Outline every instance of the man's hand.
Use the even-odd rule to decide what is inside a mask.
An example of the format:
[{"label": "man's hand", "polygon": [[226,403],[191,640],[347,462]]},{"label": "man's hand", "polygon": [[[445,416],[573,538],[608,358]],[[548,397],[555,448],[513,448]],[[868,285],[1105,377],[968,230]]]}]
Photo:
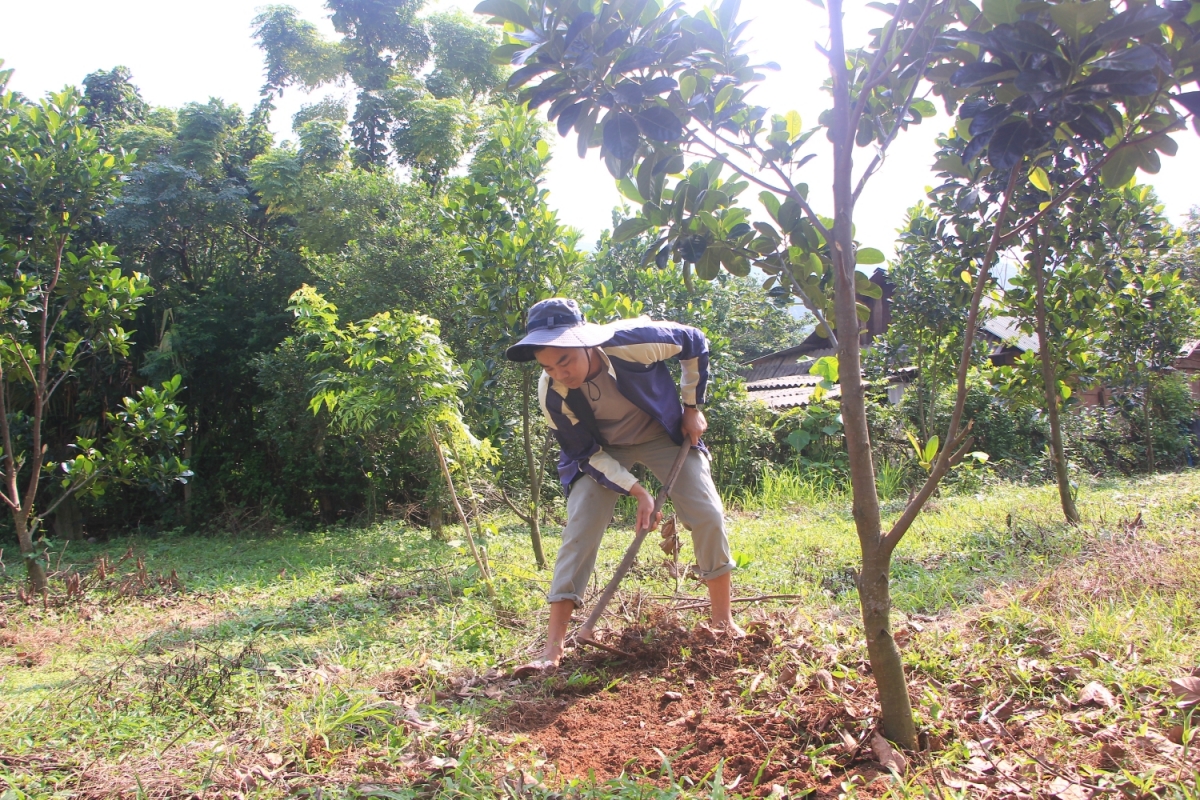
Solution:
[{"label": "man's hand", "polygon": [[697,408],[685,407],[683,411],[682,433],[685,438],[690,439],[692,445],[696,446],[704,433],[708,427],[707,421],[702,411]]},{"label": "man's hand", "polygon": [[638,502],[637,519],[636,526],[638,530],[653,531],[657,526],[661,517],[661,512],[655,514],[654,507],[655,503],[654,499],[642,484],[636,482],[630,490],[630,494],[636,498]]}]

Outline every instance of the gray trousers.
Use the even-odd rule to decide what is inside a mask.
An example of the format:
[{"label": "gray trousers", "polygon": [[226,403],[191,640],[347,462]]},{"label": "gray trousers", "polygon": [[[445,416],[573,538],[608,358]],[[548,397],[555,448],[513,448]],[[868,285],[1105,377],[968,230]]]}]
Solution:
[{"label": "gray trousers", "polygon": [[[572,600],[576,607],[583,606],[583,596],[594,568],[601,540],[615,509],[619,493],[602,486],[585,474],[573,484],[567,502],[567,521],[563,530],[548,602]],[[691,529],[696,560],[703,580],[711,580],[734,570],[724,524],[723,505],[712,479],[708,456],[692,448],[669,496],[674,505],[679,521]],[[664,435],[646,443],[627,446],[609,446],[604,449],[628,470],[637,462],[644,464],[661,481],[666,480],[680,447]]]}]

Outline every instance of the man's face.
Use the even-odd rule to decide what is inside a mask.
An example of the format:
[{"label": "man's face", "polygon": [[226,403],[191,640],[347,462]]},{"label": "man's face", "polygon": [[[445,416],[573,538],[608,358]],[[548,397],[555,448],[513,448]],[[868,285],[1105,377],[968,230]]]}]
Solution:
[{"label": "man's face", "polygon": [[589,363],[587,348],[573,348],[545,347],[535,351],[535,358],[549,376],[556,382],[564,385],[569,389],[579,389],[588,377]]}]

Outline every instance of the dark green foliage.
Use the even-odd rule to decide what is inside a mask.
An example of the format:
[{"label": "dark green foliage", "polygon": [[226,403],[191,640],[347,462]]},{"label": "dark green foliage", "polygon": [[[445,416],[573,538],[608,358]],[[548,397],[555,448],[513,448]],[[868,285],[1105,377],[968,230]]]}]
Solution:
[{"label": "dark green foliage", "polygon": [[[311,23],[300,19],[291,6],[269,6],[256,17],[254,34],[268,61],[264,97],[279,94],[289,85],[312,89],[333,80],[347,77],[360,89],[351,122],[352,161],[361,169],[382,170],[391,163],[408,168],[430,187],[436,187],[474,145],[479,132],[477,103],[485,102],[501,86],[505,70],[488,59],[499,37],[491,30],[458,13],[436,14],[424,19],[417,16],[425,0],[327,0],[334,27],[343,38],[336,42],[324,40]],[[316,119],[308,115],[294,123],[311,161],[326,165],[340,157],[340,126],[312,126]],[[432,59],[432,71],[422,79],[418,77]],[[321,118],[338,123],[345,121],[344,112],[335,121],[326,115]]]},{"label": "dark green foliage", "polygon": [[[1075,409],[1065,417],[1068,448],[1072,462],[1095,475],[1120,474],[1129,475],[1144,471],[1147,461],[1144,389],[1117,394],[1106,406]],[[1151,392],[1151,430],[1158,469],[1172,469],[1195,464],[1199,451],[1193,428],[1196,415],[1196,405],[1184,376],[1170,373],[1155,383]]]},{"label": "dark green foliage", "polygon": [[[984,375],[974,372],[969,379],[963,418],[972,423],[972,449],[988,453],[990,464],[1006,477],[1022,477],[1043,458],[1047,434],[1043,417],[1035,406],[1009,400],[998,395]],[[943,429],[952,409],[954,397],[952,389],[946,389],[939,398],[934,410],[934,430]]]},{"label": "dark green foliage", "polygon": [[125,125],[143,123],[150,109],[131,80],[131,72],[126,66],[116,66],[111,71],[99,70],[90,74],[82,80],[85,90],[82,103],[88,110],[86,121],[88,126],[100,129],[102,133],[112,124]]}]

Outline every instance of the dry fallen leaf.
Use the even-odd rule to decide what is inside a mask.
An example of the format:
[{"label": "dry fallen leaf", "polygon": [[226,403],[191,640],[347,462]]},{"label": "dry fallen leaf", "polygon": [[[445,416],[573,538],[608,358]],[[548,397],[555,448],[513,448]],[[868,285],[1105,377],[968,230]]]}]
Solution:
[{"label": "dry fallen leaf", "polygon": [[1048,791],[1062,800],[1088,800],[1090,794],[1084,788],[1061,777],[1056,777],[1048,787]]},{"label": "dry fallen leaf", "polygon": [[1122,746],[1114,742],[1108,742],[1102,746],[1100,752],[1102,765],[1119,770],[1122,761],[1128,757],[1128,751]]},{"label": "dry fallen leaf", "polygon": [[281,754],[272,752],[265,754],[266,761],[273,767],[278,767],[282,765],[283,761]]},{"label": "dry fallen leaf", "polygon": [[838,732],[841,738],[844,749],[847,753],[852,752],[857,749],[857,741],[848,732],[839,729]]},{"label": "dry fallen leaf", "polygon": [[906,768],[906,758],[880,734],[875,732],[872,739],[872,750],[877,759],[884,767],[902,775]]},{"label": "dry fallen leaf", "polygon": [[995,768],[991,761],[987,759],[979,757],[972,757],[965,765],[966,768],[979,775],[984,775],[994,770]]},{"label": "dry fallen leaf", "polygon": [[1187,708],[1193,706],[1200,705],[1200,677],[1192,677],[1188,676],[1170,680],[1169,685],[1174,695],[1179,699],[1178,704],[1180,708]]},{"label": "dry fallen leaf", "polygon": [[667,703],[678,701],[682,701],[683,697],[681,693],[673,691],[665,691],[660,698],[660,702]]},{"label": "dry fallen leaf", "polygon": [[1016,709],[1015,695],[1005,700],[1005,701],[991,710],[990,715],[996,719],[1001,721],[1005,721],[1011,718]]},{"label": "dry fallen leaf", "polygon": [[834,688],[834,683],[832,675],[829,670],[821,669],[812,674],[811,684],[820,687],[826,691],[832,692]]},{"label": "dry fallen leaf", "polygon": [[778,678],[778,683],[781,687],[790,688],[796,684],[797,672],[794,665],[788,663],[781,671]]},{"label": "dry fallen leaf", "polygon": [[1104,686],[1098,682],[1093,681],[1085,686],[1081,691],[1077,702],[1081,705],[1093,704],[1107,708],[1111,708],[1116,705],[1116,701],[1111,692]]}]

